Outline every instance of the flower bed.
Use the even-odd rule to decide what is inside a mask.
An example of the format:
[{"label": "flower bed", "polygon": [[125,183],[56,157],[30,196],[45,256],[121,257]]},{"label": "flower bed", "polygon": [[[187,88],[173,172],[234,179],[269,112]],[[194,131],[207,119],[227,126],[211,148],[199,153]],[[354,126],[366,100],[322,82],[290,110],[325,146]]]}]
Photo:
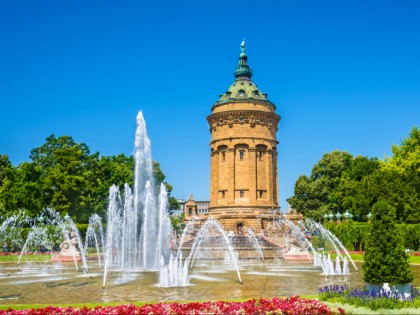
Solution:
[{"label": "flower bed", "polygon": [[75,307],[55,307],[51,306],[41,309],[17,310],[0,310],[0,315],[34,315],[57,314],[67,315],[80,314],[98,315],[107,314],[182,314],[257,314],[318,314],[345,314],[344,309],[333,310],[329,309],[325,304],[316,300],[303,299],[298,296],[293,297],[265,299],[253,299],[243,302],[232,302],[218,301],[214,302],[168,303],[148,304],[141,306],[136,306],[132,304],[126,305],[104,307],[100,306],[93,308],[83,307],[79,308]]},{"label": "flower bed", "polygon": [[411,290],[413,292],[408,295],[402,294],[397,291],[380,289],[380,291],[374,291],[362,290],[341,285],[331,285],[319,288],[319,296],[321,301],[328,301],[344,303],[360,306],[367,307],[373,310],[382,309],[418,308],[420,307],[419,291],[413,286]]}]

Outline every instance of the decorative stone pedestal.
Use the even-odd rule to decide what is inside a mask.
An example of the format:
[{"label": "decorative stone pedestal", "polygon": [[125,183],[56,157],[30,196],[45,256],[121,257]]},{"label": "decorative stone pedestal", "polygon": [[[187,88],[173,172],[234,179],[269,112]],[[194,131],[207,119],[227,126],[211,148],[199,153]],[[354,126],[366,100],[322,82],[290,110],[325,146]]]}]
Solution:
[{"label": "decorative stone pedestal", "polygon": [[288,248],[285,249],[285,251],[282,256],[285,261],[306,261],[311,262],[313,259],[311,255],[306,251],[305,251],[301,248],[295,245],[291,244]]},{"label": "decorative stone pedestal", "polygon": [[52,257],[52,261],[55,262],[75,262],[73,261],[80,262],[81,260],[81,256],[80,252],[77,247],[78,241],[77,243],[77,238],[75,232],[72,231],[70,234],[70,239],[66,240],[60,244],[60,250],[59,254]]}]

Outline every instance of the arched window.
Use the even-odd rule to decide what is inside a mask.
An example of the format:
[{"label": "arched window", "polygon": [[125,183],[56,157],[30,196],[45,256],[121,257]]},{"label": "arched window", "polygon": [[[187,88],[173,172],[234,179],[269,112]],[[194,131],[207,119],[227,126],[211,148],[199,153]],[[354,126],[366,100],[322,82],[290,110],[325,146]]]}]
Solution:
[{"label": "arched window", "polygon": [[226,145],[222,145],[217,148],[218,150],[221,154],[221,160],[224,161],[226,160],[226,155],[227,147]]},{"label": "arched window", "polygon": [[257,152],[257,156],[259,161],[263,161],[264,154],[265,154],[267,150],[267,146],[261,144],[256,146]]},{"label": "arched window", "polygon": [[240,160],[245,160],[246,156],[247,155],[245,155],[249,147],[247,144],[238,144],[236,145],[235,146],[236,155],[239,159]]}]

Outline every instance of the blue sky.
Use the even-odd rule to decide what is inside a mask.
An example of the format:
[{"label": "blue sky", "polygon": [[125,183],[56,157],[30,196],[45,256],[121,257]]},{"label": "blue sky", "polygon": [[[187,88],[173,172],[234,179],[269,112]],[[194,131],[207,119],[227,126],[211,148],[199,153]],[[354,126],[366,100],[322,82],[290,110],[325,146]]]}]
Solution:
[{"label": "blue sky", "polygon": [[352,154],[383,158],[391,154],[390,145],[399,143],[420,120],[420,1],[205,1],[38,1],[2,0],[0,4],[0,154],[8,154],[14,166],[27,160],[31,149],[40,146],[50,134],[71,136],[78,142],[85,142],[93,152],[99,151],[102,155],[131,154],[133,149],[136,113],[143,110],[152,144],[153,158],[160,162],[176,197],[187,198],[192,192],[196,199],[209,199],[209,129],[206,118],[211,112],[211,106],[234,80],[233,71],[237,64],[242,39],[246,37],[248,61],[254,72],[253,80],[277,107],[277,111],[282,117],[278,132],[279,197],[282,208],[286,210],[286,199],[292,195],[294,183],[299,175],[308,174],[323,154],[335,150],[344,150]]}]

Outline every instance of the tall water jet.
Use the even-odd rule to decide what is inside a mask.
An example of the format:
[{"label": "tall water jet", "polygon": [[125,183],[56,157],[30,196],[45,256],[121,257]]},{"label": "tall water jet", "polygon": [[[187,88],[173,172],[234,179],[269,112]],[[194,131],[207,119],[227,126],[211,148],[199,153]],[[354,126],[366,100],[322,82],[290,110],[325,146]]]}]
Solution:
[{"label": "tall water jet", "polygon": [[183,263],[182,258],[182,254],[176,257],[171,254],[168,264],[166,265],[162,256],[160,262],[161,266],[159,272],[159,282],[156,286],[163,287],[177,287],[184,286],[184,287],[189,285],[189,281],[188,264],[187,262]]},{"label": "tall water jet", "polygon": [[104,246],[104,239],[102,221],[101,217],[95,214],[89,218],[89,222],[88,227],[86,233],[84,249],[85,251],[85,255],[87,255],[87,251],[89,247],[94,247],[96,250],[98,261],[100,268],[102,265],[101,261],[100,248]]},{"label": "tall water jet", "polygon": [[264,257],[262,249],[256,236],[255,235],[255,234],[251,228],[248,228],[247,233],[248,231],[248,238],[250,239],[251,243],[258,253],[258,254],[263,262],[264,261]]},{"label": "tall water jet", "polygon": [[197,235],[194,240],[190,253],[185,262],[185,264],[193,265],[196,258],[207,260],[224,259],[226,252],[229,258],[229,260],[233,265],[236,271],[239,283],[242,283],[238,265],[238,256],[231,243],[229,238],[223,228],[217,220],[213,218],[209,218],[201,227]]},{"label": "tall water jet", "polygon": [[[30,223],[31,219],[26,216],[22,211],[18,211],[20,212],[7,218],[0,224],[0,244],[7,244],[11,246],[10,250],[15,251],[19,250],[22,241],[21,236],[21,227],[24,226],[31,225]],[[8,240],[12,240],[12,244],[8,244]]]},{"label": "tall water jet", "polygon": [[122,199],[120,189],[115,186],[111,187],[108,207],[105,260],[104,287],[106,282],[106,274],[109,269],[132,271],[154,271],[159,270],[161,256],[167,263],[169,259],[169,248],[172,231],[168,213],[168,195],[166,187],[163,183],[157,186],[153,172],[153,162],[151,152],[151,143],[147,133],[146,124],[142,112],[138,112],[134,146],[135,167],[134,172],[134,187],[132,191],[128,184],[124,184],[124,195]]},{"label": "tall water jet", "polygon": [[344,261],[344,257],[342,256],[341,251],[343,251],[345,256],[351,262],[353,266],[356,271],[358,270],[355,264],[347,250],[336,236],[327,229],[324,228],[321,224],[310,219],[308,219],[304,222],[309,226],[309,228],[315,231],[318,231],[321,235],[323,237],[330,242],[333,246],[338,256]]}]

